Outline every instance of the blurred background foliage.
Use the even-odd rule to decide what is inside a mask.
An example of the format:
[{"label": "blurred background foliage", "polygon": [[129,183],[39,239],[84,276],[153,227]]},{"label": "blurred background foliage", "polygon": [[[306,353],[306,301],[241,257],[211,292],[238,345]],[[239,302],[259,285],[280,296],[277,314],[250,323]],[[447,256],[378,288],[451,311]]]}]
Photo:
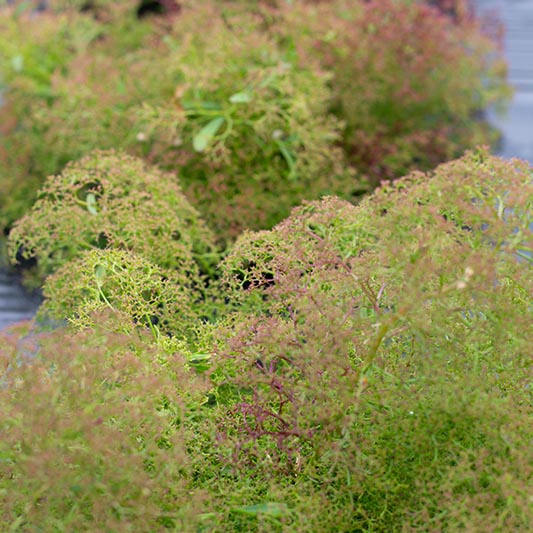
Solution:
[{"label": "blurred background foliage", "polygon": [[67,163],[95,149],[120,148],[178,174],[186,195],[208,221],[223,247],[245,229],[270,228],[301,201],[333,193],[351,201],[383,180],[398,177],[413,169],[428,169],[474,145],[492,141],[495,135],[481,118],[483,108],[509,95],[501,52],[462,2],[454,2],[452,8],[407,0],[337,0],[329,2],[279,1],[168,2],[150,4],[133,1],[51,2],[36,12],[31,2],[18,2],[0,9],[0,77],[4,86],[4,104],[0,111],[2,146],[0,153],[0,223],[4,233],[31,205],[45,176],[59,173]]}]

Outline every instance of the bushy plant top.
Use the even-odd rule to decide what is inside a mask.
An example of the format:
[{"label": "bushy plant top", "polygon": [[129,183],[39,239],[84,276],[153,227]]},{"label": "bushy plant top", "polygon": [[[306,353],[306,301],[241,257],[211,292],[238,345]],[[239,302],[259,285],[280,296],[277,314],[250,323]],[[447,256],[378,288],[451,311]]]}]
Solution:
[{"label": "bushy plant top", "polygon": [[[32,13],[33,5],[27,1],[0,11],[0,80],[5,91],[0,112],[0,120],[3,135],[0,156],[0,224],[4,231],[31,206],[36,193],[46,176],[60,172],[69,161],[78,159],[96,148],[104,149],[119,148],[132,143],[130,108],[151,97],[147,85],[158,86],[157,69],[149,71],[142,59],[156,44],[150,37],[154,32],[154,25],[131,16],[101,18],[92,10],[80,12],[74,9],[64,9],[54,5],[39,13]],[[140,67],[144,76],[137,74]]]},{"label": "bushy plant top", "polygon": [[[6,227],[22,213],[43,176],[60,172],[66,163],[79,158],[96,148],[118,148],[146,158],[172,171],[179,171],[184,188],[208,220],[222,242],[235,238],[242,229],[270,227],[289,213],[290,208],[306,198],[317,198],[324,194],[336,194],[347,197],[364,190],[363,180],[346,165],[342,151],[337,145],[341,135],[341,123],[327,112],[332,95],[328,87],[329,74],[319,70],[315,63],[301,67],[293,50],[280,45],[263,31],[261,21],[248,10],[235,5],[223,9],[210,1],[185,9],[171,27],[154,26],[151,34],[137,30],[128,45],[129,25],[113,17],[108,21],[68,11],[70,19],[78,25],[85,20],[92,25],[84,46],[67,56],[64,68],[55,70],[46,88],[54,96],[46,103],[13,89],[9,96],[18,110],[11,106],[7,116],[17,127],[10,130],[2,173],[8,206],[3,210]],[[196,29],[210,23],[209,33],[198,33]],[[21,71],[17,76],[24,81],[26,73]],[[26,185],[21,193],[21,177]]]},{"label": "bushy plant top", "polygon": [[[4,336],[0,348],[3,410],[1,416],[0,507],[10,524],[54,523],[82,530],[105,527],[136,530],[283,531],[529,531],[533,519],[529,490],[533,473],[530,422],[532,414],[531,356],[533,168],[522,161],[505,162],[480,150],[438,168],[428,176],[418,172],[382,187],[356,207],[335,197],[304,204],[271,231],[244,234],[222,264],[224,275],[220,297],[233,313],[220,312],[216,322],[197,326],[196,337],[178,341],[164,336],[139,340],[140,329],[124,327],[127,337],[113,335],[115,320],[86,315],[92,329],[76,334],[57,330],[48,341]],[[189,296],[163,279],[159,268],[123,249],[93,250],[67,264],[46,282],[52,310],[63,303],[80,316],[108,305],[142,324],[154,325],[151,313],[159,319]]]},{"label": "bushy plant top", "polygon": [[[315,333],[319,338],[341,338],[344,330],[351,346],[344,355],[351,353],[360,360],[363,369],[369,367],[380,349],[390,349],[382,342],[397,343],[409,354],[409,342],[427,344],[428,354],[438,347],[474,351],[479,344],[501,343],[497,356],[528,364],[527,332],[531,331],[531,297],[533,187],[531,166],[527,162],[501,160],[480,151],[439,167],[430,176],[417,173],[382,187],[357,206],[331,198],[296,209],[291,216],[269,232],[249,233],[242,236],[222,265],[226,280],[236,300],[250,306],[258,318],[299,326],[310,321],[314,332],[320,323],[328,333]],[[332,356],[338,364],[348,364]]]},{"label": "bushy plant top", "polygon": [[331,2],[280,2],[281,15],[272,26],[273,33],[282,35],[296,46],[302,56],[314,61],[319,58],[323,67],[333,73],[332,86],[335,98],[334,111],[346,124],[344,139],[346,152],[354,166],[370,176],[376,186],[380,180],[401,176],[413,169],[429,169],[441,162],[458,156],[468,147],[473,147],[493,139],[487,125],[476,119],[476,115],[493,102],[504,100],[511,92],[505,81],[505,64],[501,51],[482,29],[481,24],[465,7],[461,1],[454,2],[456,15],[450,16],[424,2],[398,2],[394,0],[374,0],[367,2],[356,0],[336,0]]},{"label": "bushy plant top", "polygon": [[15,530],[66,530],[160,531],[169,523],[185,532],[194,522],[192,510],[199,505],[198,498],[187,491],[190,477],[183,420],[185,406],[195,394],[201,394],[201,384],[193,385],[195,378],[185,369],[185,361],[177,354],[163,353],[142,336],[110,334],[102,319],[94,329],[73,335],[59,330],[48,336],[22,338],[0,334],[0,394],[3,408],[0,417],[0,505],[3,527]]},{"label": "bushy plant top", "polygon": [[61,175],[48,178],[32,210],[17,223],[10,235],[10,248],[13,261],[36,258],[35,275],[41,280],[86,250],[111,248],[135,253],[161,268],[169,271],[187,286],[197,280],[199,268],[208,270],[216,256],[211,234],[183,194],[175,177],[148,166],[141,160],[113,152],[95,152],[78,162],[68,165]]},{"label": "bushy plant top", "polygon": [[466,154],[463,158],[440,166],[428,174],[416,172],[394,182],[385,183],[357,206],[335,198],[327,198],[319,202],[312,202],[296,209],[291,216],[271,230],[255,233],[248,232],[239,238],[231,252],[222,264],[230,282],[238,285],[267,287],[295,269],[312,273],[317,253],[331,253],[335,258],[358,263],[373,259],[381,271],[395,275],[412,259],[415,264],[419,255],[428,257],[448,276],[463,265],[452,265],[456,260],[450,251],[453,246],[466,252],[487,254],[492,261],[504,261],[508,269],[516,263],[508,259],[515,254],[526,264],[530,264],[531,230],[531,169],[528,163],[516,160],[508,162],[492,156],[483,149]]},{"label": "bushy plant top", "polygon": [[[28,208],[45,176],[60,172],[67,162],[82,157],[94,149],[122,149],[181,174],[184,189],[211,224],[221,242],[234,239],[243,228],[259,229],[273,226],[302,200],[333,194],[347,198],[365,188],[360,175],[368,175],[373,186],[383,178],[398,177],[413,168],[428,168],[492,136],[476,117],[481,109],[505,96],[504,68],[495,44],[486,37],[477,21],[460,10],[452,17],[418,2],[393,2],[389,0],[317,2],[183,2],[178,17],[137,19],[134,2],[96,2],[89,10],[67,9],[59,1],[47,15],[17,17],[8,9],[1,16],[8,37],[1,43],[3,76],[10,87],[2,113],[4,151],[0,154],[1,224],[5,231]],[[45,49],[53,51],[37,64],[34,59]],[[208,23],[211,32],[197,32]],[[349,170],[346,159],[358,170]]]},{"label": "bushy plant top", "polygon": [[[2,229],[22,215],[24,210],[30,205],[43,177],[28,174],[26,161],[30,156],[31,147],[19,130],[31,128],[27,122],[35,103],[41,106],[46,105],[52,100],[54,95],[51,89],[52,77],[57,73],[64,72],[75,51],[69,45],[79,26],[70,27],[67,18],[42,16],[38,29],[28,17],[14,17],[4,10],[0,10],[0,88],[2,92],[2,104],[0,108],[0,133],[2,140],[0,151],[0,225]],[[35,31],[29,31],[24,26],[29,24]],[[79,44],[83,46],[83,39]],[[32,37],[28,38],[30,32]]]},{"label": "bushy plant top", "polygon": [[[165,166],[179,166],[184,187],[220,238],[234,238],[245,228],[258,229],[271,226],[288,214],[291,208],[306,198],[318,198],[325,193],[350,197],[364,187],[362,180],[347,166],[342,152],[336,143],[340,138],[341,124],[327,112],[332,97],[328,85],[329,76],[311,65],[302,68],[294,51],[279,45],[261,29],[261,20],[249,13],[225,13],[213,4],[205,3],[199,7],[186,9],[174,25],[175,33],[167,42],[171,46],[169,75],[177,80],[174,97],[158,106],[147,106],[139,127],[151,148],[150,157],[164,161]],[[198,27],[210,26],[210,32],[197,32]]]},{"label": "bushy plant top", "polygon": [[115,329],[124,332],[132,332],[136,325],[152,329],[157,339],[159,331],[179,337],[187,333],[195,324],[198,319],[193,310],[193,293],[187,285],[189,281],[186,276],[174,275],[130,251],[109,249],[103,250],[96,249],[84,252],[79,256],[65,264],[46,280],[43,289],[45,300],[38,313],[41,319],[61,320],[66,318],[77,328],[85,328],[91,326],[96,312],[107,309],[112,311],[116,325]]},{"label": "bushy plant top", "polygon": [[[393,530],[402,524],[413,530],[454,530],[468,524],[496,532],[503,522],[506,529],[525,529],[532,519],[525,489],[533,474],[525,420],[531,416],[531,335],[533,172],[528,163],[508,162],[478,152],[437,168],[431,176],[416,174],[383,187],[357,207],[331,198],[299,208],[272,231],[242,236],[223,264],[229,284],[249,315],[209,333],[220,403],[228,408],[220,417],[220,430],[233,445],[232,461],[265,473],[277,468],[294,476],[316,480],[326,502],[314,527],[324,527],[326,515],[341,530],[365,529]],[[510,445],[502,435],[512,435]]]}]

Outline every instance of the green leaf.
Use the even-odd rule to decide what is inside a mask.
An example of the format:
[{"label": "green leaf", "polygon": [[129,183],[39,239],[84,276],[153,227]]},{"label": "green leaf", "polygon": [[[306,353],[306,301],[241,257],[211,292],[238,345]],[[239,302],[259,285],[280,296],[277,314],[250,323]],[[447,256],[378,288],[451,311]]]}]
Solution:
[{"label": "green leaf", "polygon": [[17,55],[13,57],[12,56],[11,62],[13,70],[18,73],[22,72],[22,71],[24,67],[24,57],[21,55]]},{"label": "green leaf", "polygon": [[99,214],[96,207],[97,203],[96,201],[96,197],[93,193],[89,193],[86,197],[86,201],[87,209],[91,214],[95,215]]},{"label": "green leaf", "polygon": [[232,509],[233,511],[237,513],[251,516],[255,516],[259,514],[265,514],[277,518],[288,514],[289,510],[287,506],[283,503],[271,502],[268,502],[259,504],[247,506],[242,506]]},{"label": "green leaf", "polygon": [[211,359],[211,355],[208,353],[193,353],[189,358],[189,362],[193,364],[196,364],[202,362],[208,361]]},{"label": "green leaf", "polygon": [[247,103],[251,101],[252,97],[251,93],[250,93],[246,91],[242,91],[234,94],[228,100],[232,103]]},{"label": "green leaf", "polygon": [[200,110],[207,111],[220,111],[223,109],[219,102],[209,101],[194,100],[182,99],[181,104],[184,109],[188,111],[196,111]]},{"label": "green leaf", "polygon": [[101,265],[96,265],[94,271],[96,280],[97,280],[98,285],[101,285],[105,278],[106,274],[106,270],[105,266]]},{"label": "green leaf", "polygon": [[207,353],[195,353],[190,356],[188,360],[190,365],[198,372],[203,372],[210,368],[211,360],[211,355]]},{"label": "green leaf", "polygon": [[296,167],[295,161],[290,151],[285,143],[281,139],[276,139],[275,141],[282,155],[286,161],[289,169],[289,173],[288,178],[291,182],[297,178]]},{"label": "green leaf", "polygon": [[218,516],[218,513],[212,512],[208,512],[210,513],[203,513],[199,515],[199,519],[202,520],[207,520],[215,518]]},{"label": "green leaf", "polygon": [[17,18],[23,15],[27,11],[31,10],[34,7],[31,1],[24,1],[19,3],[18,3],[15,9],[15,15]]},{"label": "green leaf", "polygon": [[504,211],[504,203],[502,198],[498,197],[497,200],[497,215],[499,219],[503,219]]},{"label": "green leaf", "polygon": [[193,147],[195,151],[200,152],[204,151],[219,129],[225,121],[224,117],[216,117],[207,124],[194,136],[193,141]]}]

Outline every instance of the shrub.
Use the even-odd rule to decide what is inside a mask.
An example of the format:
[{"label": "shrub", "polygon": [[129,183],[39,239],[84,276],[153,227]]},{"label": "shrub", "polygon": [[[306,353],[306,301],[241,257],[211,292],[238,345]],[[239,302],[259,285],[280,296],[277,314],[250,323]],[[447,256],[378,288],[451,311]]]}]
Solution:
[{"label": "shrub", "polygon": [[335,98],[334,111],[346,124],[344,142],[349,161],[359,170],[369,175],[375,186],[380,180],[401,176],[413,169],[427,169],[461,154],[465,149],[494,139],[493,133],[478,116],[486,107],[509,96],[510,90],[505,81],[505,64],[497,43],[485,34],[481,22],[469,15],[460,1],[456,3],[456,16],[449,16],[423,2],[380,0],[362,2],[355,0],[340,0],[333,2],[310,2],[281,3],[282,15],[272,26],[272,31],[293,43],[302,54],[314,61],[319,57],[323,67],[333,72],[332,86]]},{"label": "shrub", "polygon": [[[397,177],[412,168],[427,168],[491,137],[483,123],[475,119],[479,111],[506,94],[502,64],[493,42],[483,35],[479,23],[465,15],[451,17],[418,2],[373,1],[369,3],[341,0],[334,2],[267,3],[217,2],[184,3],[178,18],[137,20],[135,2],[95,2],[90,10],[64,9],[64,2],[55,2],[53,11],[37,18],[16,18],[8,9],[2,17],[8,39],[0,44],[8,93],[3,115],[5,152],[0,156],[0,181],[2,189],[2,226],[5,231],[29,207],[44,176],[59,173],[67,162],[80,158],[96,148],[125,150],[181,174],[184,190],[213,227],[220,242],[234,239],[243,228],[270,228],[303,199],[315,199],[329,193],[350,199],[367,187],[360,176],[368,174],[373,186],[384,178]],[[52,51],[40,67],[25,57],[44,49]],[[211,33],[196,31],[208,22],[212,27]],[[346,165],[346,155],[359,174]]]},{"label": "shrub", "polygon": [[[16,89],[16,82],[8,95],[16,128],[9,132],[10,152],[19,154],[17,161],[5,160],[6,194],[14,199],[3,224],[7,227],[27,205],[42,177],[60,172],[67,162],[82,157],[95,148],[105,149],[116,148],[145,157],[169,170],[180,172],[184,189],[215,230],[220,241],[231,240],[245,227],[258,228],[269,227],[286,216],[291,208],[305,198],[317,198],[324,194],[339,194],[347,197],[364,189],[364,184],[346,164],[341,150],[336,144],[340,137],[341,125],[335,118],[327,115],[330,98],[327,73],[318,71],[315,65],[299,66],[294,53],[279,46],[262,31],[260,21],[252,14],[232,6],[228,13],[209,1],[195,8],[185,9],[172,26],[142,23],[136,28],[130,15],[101,20],[98,9],[91,15],[67,11],[69,21],[77,28],[91,27],[88,36],[73,30],[65,38],[64,48],[85,37],[85,45],[78,47],[61,69],[55,69],[46,86],[51,97],[44,102]],[[211,33],[193,36],[197,28],[209,21],[213,26]],[[15,201],[22,177],[28,185],[20,199]],[[208,123],[220,126],[209,139]],[[67,17],[60,9],[58,17]],[[232,27],[225,26],[230,18]],[[103,82],[101,72],[107,72]]]},{"label": "shrub", "polygon": [[[198,500],[188,492],[189,462],[187,458],[185,433],[181,427],[187,399],[195,395],[194,380],[179,356],[161,353],[143,338],[106,333],[101,327],[74,335],[59,331],[47,336],[19,338],[4,334],[0,338],[0,355],[3,363],[0,393],[3,408],[0,417],[0,510],[4,525],[14,530],[66,530],[160,531],[167,526],[185,530],[193,526]],[[25,352],[33,353],[32,359],[24,356]]]},{"label": "shrub", "polygon": [[[76,334],[58,330],[49,337],[1,337],[2,387],[0,462],[0,507],[10,526],[91,529],[250,531],[399,530],[422,531],[528,531],[532,521],[529,488],[533,471],[529,425],[531,410],[531,244],[533,169],[521,161],[506,162],[479,151],[437,168],[432,174],[415,173],[383,186],[357,206],[333,197],[303,205],[272,230],[242,235],[221,266],[228,310],[214,323],[199,325],[196,338],[146,340],[139,329],[124,327],[127,337],[115,334],[115,318],[87,316],[91,328]],[[168,308],[155,308],[162,315],[188,293],[162,279],[160,268],[127,250],[95,248],[67,263],[46,282],[50,291],[58,289],[50,305],[67,305],[80,315],[109,301],[122,317],[151,323],[152,299],[146,300],[141,288],[153,288],[154,301],[168,302]],[[166,300],[166,288],[179,291]]]},{"label": "shrub", "polygon": [[214,383],[222,410],[218,416],[229,463],[269,479],[292,478],[308,507],[319,510],[304,519],[297,511],[303,503],[294,503],[294,523],[311,523],[314,531],[334,523],[337,530],[461,530],[527,530],[532,518],[527,493],[533,466],[526,423],[531,414],[529,323],[531,308],[531,256],[523,253],[531,248],[533,173],[527,162],[506,162],[479,152],[437,168],[430,176],[417,173],[383,187],[357,207],[331,199],[305,205],[271,231],[242,236],[222,265],[237,300],[256,312],[210,333]]},{"label": "shrub", "polygon": [[28,161],[31,157],[32,143],[28,138],[32,126],[27,122],[34,110],[52,100],[53,94],[51,90],[51,81],[54,73],[64,70],[73,54],[68,45],[72,33],[76,33],[77,27],[69,27],[65,17],[52,18],[45,16],[40,19],[39,26],[33,24],[32,38],[28,40],[28,31],[24,29],[26,24],[32,24],[27,17],[14,17],[2,9],[0,16],[0,84],[3,93],[0,115],[2,145],[0,152],[0,226],[3,230],[11,222],[22,215],[24,211],[31,203],[42,177],[28,174]]},{"label": "shrub", "polygon": [[35,275],[40,281],[85,250],[112,248],[136,254],[167,271],[185,287],[197,283],[200,269],[208,270],[216,259],[211,233],[199,218],[195,209],[190,206],[174,177],[149,167],[141,160],[113,152],[95,152],[78,162],[68,165],[61,175],[49,177],[31,211],[16,224],[9,237],[12,261],[36,259]]},{"label": "shrub", "polygon": [[33,16],[29,11],[29,4],[25,3],[26,11],[19,15],[17,10],[6,8],[0,12],[0,80],[5,87],[4,104],[0,110],[3,148],[0,152],[0,226],[5,233],[14,220],[21,217],[34,201],[36,193],[46,176],[60,172],[69,161],[78,159],[94,149],[118,148],[134,142],[136,136],[130,133],[132,125],[130,109],[151,97],[145,80],[158,84],[157,71],[150,72],[142,58],[148,54],[143,50],[152,31],[152,24],[123,16],[105,22],[86,12],[48,10]]},{"label": "shrub", "polygon": [[179,278],[175,278],[166,270],[161,269],[142,257],[128,251],[111,249],[103,250],[95,249],[84,253],[64,265],[45,281],[43,292],[45,300],[39,311],[40,318],[48,320],[61,320],[66,318],[79,329],[92,326],[94,313],[108,308],[113,311],[117,330],[124,332],[130,332],[138,325],[151,328],[157,337],[159,331],[177,336],[184,335],[193,329],[198,318],[194,311],[193,293]]},{"label": "shrub", "polygon": [[[306,198],[318,198],[324,194],[338,194],[349,198],[363,188],[363,183],[346,164],[341,150],[336,146],[341,130],[339,122],[327,114],[331,96],[327,84],[330,76],[311,65],[302,68],[294,51],[279,46],[261,30],[261,20],[249,13],[228,12],[205,3],[198,8],[184,10],[168,43],[172,46],[169,75],[178,80],[173,101],[164,101],[158,106],[147,106],[140,127],[151,147],[150,157],[170,167],[179,167],[185,190],[221,239],[234,238],[245,228],[257,229],[270,227],[287,215],[290,209]],[[205,23],[210,25],[210,32],[197,32]]]}]

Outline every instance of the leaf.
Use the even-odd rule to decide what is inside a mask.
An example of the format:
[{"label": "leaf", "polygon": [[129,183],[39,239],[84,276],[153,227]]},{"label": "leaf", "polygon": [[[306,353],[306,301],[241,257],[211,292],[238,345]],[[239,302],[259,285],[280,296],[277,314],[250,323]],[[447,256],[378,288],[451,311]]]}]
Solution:
[{"label": "leaf", "polygon": [[194,136],[193,141],[193,147],[195,151],[200,152],[204,151],[219,129],[225,121],[224,117],[216,117],[207,124]]},{"label": "leaf", "polygon": [[15,14],[16,18],[17,18],[23,15],[26,11],[30,10],[34,7],[31,1],[24,1],[19,3],[18,4],[15,9]]},{"label": "leaf", "polygon": [[96,265],[94,271],[95,277],[97,281],[98,285],[101,285],[105,278],[106,274],[106,270],[105,266],[101,265]]},{"label": "leaf", "polygon": [[503,198],[498,197],[497,200],[497,215],[499,219],[503,219],[504,209],[504,203],[502,199]]},{"label": "leaf", "polygon": [[213,512],[209,512],[207,513],[203,513],[199,515],[199,519],[202,520],[207,520],[215,518],[218,516],[218,513]]},{"label": "leaf", "polygon": [[17,55],[13,57],[12,56],[11,62],[13,70],[18,73],[22,72],[24,65],[24,57],[21,55]]},{"label": "leaf", "polygon": [[289,173],[288,178],[291,182],[297,178],[296,168],[294,159],[285,143],[281,139],[276,139],[275,141],[282,155],[286,161],[289,169]]},{"label": "leaf", "polygon": [[203,372],[210,368],[211,362],[211,355],[207,353],[194,353],[189,358],[189,364],[198,372]]},{"label": "leaf", "polygon": [[228,100],[232,103],[247,103],[251,101],[252,100],[252,96],[249,92],[245,91],[244,91],[233,94]]},{"label": "leaf", "polygon": [[255,516],[259,514],[265,514],[277,518],[288,514],[289,510],[286,504],[274,502],[267,502],[265,503],[258,504],[247,506],[242,506],[232,509],[234,512],[251,516]]},{"label": "leaf", "polygon": [[205,111],[220,111],[223,109],[220,103],[212,101],[190,100],[186,99],[182,99],[181,104],[185,110],[192,111],[204,110]]},{"label": "leaf", "polygon": [[189,362],[193,364],[197,364],[201,362],[209,361],[211,359],[211,355],[208,353],[193,353],[189,358]]},{"label": "leaf", "polygon": [[86,197],[86,201],[87,209],[91,214],[95,215],[99,214],[98,213],[96,206],[97,204],[96,200],[96,196],[92,193],[88,193]]}]

